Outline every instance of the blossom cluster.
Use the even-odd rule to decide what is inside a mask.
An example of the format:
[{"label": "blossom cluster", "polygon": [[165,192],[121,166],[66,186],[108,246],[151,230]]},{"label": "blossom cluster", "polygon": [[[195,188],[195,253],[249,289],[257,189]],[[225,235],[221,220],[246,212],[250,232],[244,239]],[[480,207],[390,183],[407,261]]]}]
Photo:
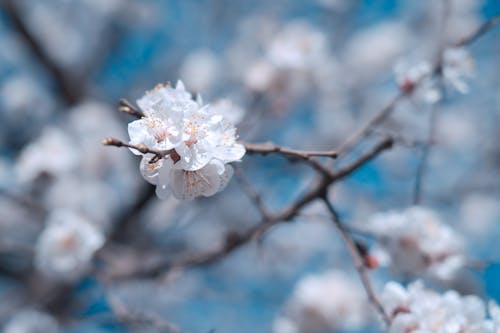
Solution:
[{"label": "blossom cluster", "polygon": [[413,276],[421,274],[426,274],[430,277],[443,281],[451,280],[465,265],[464,246],[464,241],[454,230],[442,222],[434,212],[424,207],[414,206],[400,212],[393,211],[375,214],[368,222],[366,228],[380,239],[383,249],[388,255],[391,266],[395,272],[405,276]]},{"label": "blossom cluster", "polygon": [[[412,93],[415,98],[421,101],[432,104],[437,102],[443,98],[440,80],[433,75],[437,72],[437,68],[432,66],[429,62],[423,61],[413,65],[401,62],[395,66],[395,71],[396,81],[401,90]],[[440,73],[442,77],[442,83],[447,86],[463,94],[468,93],[469,89],[466,79],[473,77],[474,65],[473,58],[465,48],[460,47],[444,49],[442,56]]]},{"label": "blossom cluster", "polygon": [[55,210],[49,217],[46,227],[40,235],[36,245],[35,260],[35,264],[38,270],[47,277],[58,280],[70,281],[76,279],[86,272],[96,251],[104,245],[105,237],[99,228],[94,225],[88,220],[72,211],[68,210]]},{"label": "blossom cluster", "polygon": [[333,270],[319,275],[310,275],[300,280],[295,289],[291,298],[288,302],[284,314],[276,319],[273,326],[275,333],[308,333],[344,330],[353,330],[361,328],[366,324],[369,313],[365,295],[346,273],[338,270]]},{"label": "blossom cluster", "polygon": [[475,333],[496,333],[500,331],[500,308],[493,301],[488,305],[490,318],[487,317],[485,306],[482,300],[475,295],[461,296],[455,291],[448,291],[442,294],[424,287],[420,280],[411,284],[406,288],[395,282],[387,283],[381,296],[381,301],[385,309],[392,317],[388,333],[415,333],[419,332],[434,333],[460,333],[464,332]]},{"label": "blossom cluster", "polygon": [[150,153],[142,153],[132,149],[135,154],[143,155],[140,168],[143,176],[147,181],[155,185],[158,197],[165,198],[171,193],[177,198],[183,200],[193,199],[199,196],[211,196],[223,189],[228,183],[233,173],[233,169],[228,163],[240,160],[246,152],[244,146],[236,142],[236,129],[224,116],[215,112],[213,107],[204,104],[200,96],[195,101],[180,80],[174,88],[169,85],[159,85],[136,102],[145,115],[142,119],[129,123],[128,130],[131,144],[138,145],[144,145],[150,149],[166,152],[160,160],[157,155]]}]

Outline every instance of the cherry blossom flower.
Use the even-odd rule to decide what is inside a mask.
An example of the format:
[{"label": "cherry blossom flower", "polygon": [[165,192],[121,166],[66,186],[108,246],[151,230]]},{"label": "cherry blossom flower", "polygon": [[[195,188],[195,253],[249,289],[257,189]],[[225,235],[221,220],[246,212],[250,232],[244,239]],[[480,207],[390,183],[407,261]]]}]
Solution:
[{"label": "cherry blossom flower", "polygon": [[425,288],[420,280],[411,284],[406,288],[395,282],[387,283],[381,296],[381,301],[386,311],[393,317],[389,329],[389,333],[415,333],[419,332],[434,333],[459,333],[463,332],[480,333],[495,333],[500,331],[500,309],[495,303],[490,302],[489,307],[490,319],[486,314],[486,307],[480,298],[474,295],[462,296],[455,291],[448,291],[442,294]]},{"label": "cherry blossom flower", "polygon": [[48,277],[59,280],[73,280],[77,278],[86,271],[94,254],[104,243],[105,239],[101,231],[84,218],[73,212],[68,210],[56,210],[49,217],[47,225],[39,237],[36,246],[36,252],[35,263],[38,270]]},{"label": "cherry blossom flower", "polygon": [[[193,199],[199,196],[211,196],[223,189],[227,184],[233,173],[231,166],[227,164],[241,159],[245,153],[245,148],[240,144],[236,142],[236,130],[232,124],[216,111],[221,108],[204,105],[200,97],[195,101],[191,99],[191,94],[185,90],[184,86],[180,80],[175,89],[169,86],[159,86],[138,101],[139,106],[146,116],[129,124],[130,144],[142,144],[152,149],[172,151],[160,160],[151,154],[146,154],[141,163],[141,172],[146,180],[157,186],[157,193],[160,198],[165,198],[171,191],[177,199]],[[144,155],[133,149],[134,154]]]},{"label": "cherry blossom flower", "polygon": [[366,298],[360,286],[356,285],[348,275],[341,271],[333,270],[320,275],[307,276],[298,283],[285,309],[285,315],[277,318],[274,323],[274,333],[308,333],[359,329],[368,321],[368,312]]},{"label": "cherry blossom flower", "polygon": [[464,246],[464,240],[452,229],[443,223],[433,211],[423,207],[415,206],[400,212],[393,211],[375,214],[368,222],[366,228],[380,238],[383,248],[387,253],[392,269],[403,276],[413,276],[419,274],[425,274],[443,281],[450,280],[465,265]]}]

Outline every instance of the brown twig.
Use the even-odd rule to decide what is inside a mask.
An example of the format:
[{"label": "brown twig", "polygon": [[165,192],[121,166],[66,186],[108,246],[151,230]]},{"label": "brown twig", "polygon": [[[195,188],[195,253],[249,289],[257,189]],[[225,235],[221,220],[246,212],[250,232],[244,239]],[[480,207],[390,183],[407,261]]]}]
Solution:
[{"label": "brown twig", "polygon": [[391,323],[391,318],[386,312],[384,308],[373,289],[371,282],[368,275],[368,270],[365,264],[365,262],[359,248],[341,221],[339,216],[336,210],[332,204],[328,199],[325,191],[325,195],[322,198],[332,217],[332,220],[345,241],[347,248],[353,260],[361,280],[366,293],[370,302],[380,315],[388,327]]},{"label": "brown twig", "polygon": [[143,144],[138,144],[138,145],[127,143],[121,140],[114,138],[110,137],[102,140],[103,145],[119,147],[127,147],[138,151],[143,154],[152,154],[156,157],[151,160],[152,163],[167,156],[173,153],[175,149],[163,150],[158,150],[150,148]]},{"label": "brown twig", "polygon": [[300,150],[284,147],[270,142],[260,143],[250,143],[242,142],[248,154],[258,154],[265,155],[273,153],[281,155],[287,158],[298,159],[306,162],[318,171],[328,177],[332,176],[331,175],[332,170],[313,157],[322,157],[337,158],[338,155],[336,151],[312,151]]},{"label": "brown twig", "polygon": [[312,157],[324,157],[337,158],[338,156],[337,152],[332,150],[328,151],[315,151],[299,150],[285,147],[275,144],[271,142],[259,143],[246,143],[245,141],[244,145],[248,153],[256,153],[260,154],[265,155],[272,153],[276,153],[284,156],[296,158],[306,160],[308,160]]}]

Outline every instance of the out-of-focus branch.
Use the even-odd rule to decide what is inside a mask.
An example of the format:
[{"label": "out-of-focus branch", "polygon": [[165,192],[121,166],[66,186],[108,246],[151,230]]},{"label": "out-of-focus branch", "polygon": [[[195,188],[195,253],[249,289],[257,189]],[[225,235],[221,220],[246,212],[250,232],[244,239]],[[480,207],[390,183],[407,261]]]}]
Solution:
[{"label": "out-of-focus branch", "polygon": [[372,287],[372,285],[368,275],[368,271],[363,256],[355,242],[348,231],[344,226],[336,210],[325,194],[322,198],[330,213],[331,213],[332,219],[336,227],[341,234],[346,244],[348,250],[353,260],[361,280],[366,293],[370,302],[380,315],[388,327],[391,323],[391,318],[386,312]]},{"label": "out-of-focus branch", "polygon": [[162,274],[167,270],[192,266],[208,265],[226,256],[236,249],[249,242],[259,237],[278,223],[289,221],[293,219],[300,211],[304,206],[313,201],[320,198],[330,185],[347,177],[384,151],[391,148],[393,144],[392,138],[386,138],[378,143],[371,149],[346,166],[335,171],[328,177],[322,174],[319,177],[318,181],[305,193],[282,210],[273,214],[269,214],[268,218],[264,218],[261,222],[241,233],[231,233],[227,235],[223,244],[220,248],[205,252],[192,254],[172,260],[168,260],[146,267],[141,267],[132,274],[138,276],[145,276],[154,277]]},{"label": "out-of-focus branch", "polygon": [[455,43],[454,42],[454,46],[459,47],[468,45],[474,42],[479,38],[489,31],[498,24],[500,23],[500,14],[496,14],[496,15],[489,19],[485,22],[475,31],[469,35],[460,40]]},{"label": "out-of-focus branch", "polygon": [[338,150],[338,154],[344,154],[349,151],[355,146],[364,138],[370,134],[375,128],[377,126],[387,119],[391,115],[395,108],[398,103],[406,96],[407,92],[402,91],[397,95],[385,106],[380,110],[371,118],[370,118],[366,124],[342,143]]},{"label": "out-of-focus branch", "polygon": [[240,186],[243,191],[248,197],[252,202],[259,212],[264,219],[269,219],[269,213],[266,207],[261,195],[254,189],[244,176],[240,168],[235,168],[235,175],[238,182]]},{"label": "out-of-focus branch", "polygon": [[108,300],[111,306],[112,311],[120,321],[126,324],[131,325],[151,325],[163,332],[174,333],[181,333],[181,330],[175,325],[169,322],[157,315],[140,312],[132,311],[128,309],[124,303],[119,301],[115,297],[108,295]]},{"label": "out-of-focus branch", "polygon": [[4,0],[0,2],[0,6],[4,11],[11,23],[13,27],[23,38],[30,50],[44,67],[51,75],[53,79],[57,89],[67,104],[72,105],[79,101],[83,95],[83,89],[80,89],[76,82],[65,73],[51,58],[46,52],[43,47],[39,42],[32,34],[22,18],[22,16],[13,0]]},{"label": "out-of-focus branch", "polygon": [[[427,77],[423,77],[422,79],[415,83],[410,91],[401,90],[386,106],[374,114],[374,116],[367,121],[358,131],[354,133],[347,139],[344,142],[340,147],[337,152],[342,155],[350,151],[363,139],[373,132],[375,128],[386,120],[394,111],[398,103],[408,96],[410,96],[417,86],[421,84]],[[466,46],[476,41],[480,37],[490,30],[495,26],[500,23],[500,13],[485,22],[476,30],[466,37],[449,46],[455,47]],[[433,75],[440,74],[442,65],[441,56],[440,58],[436,63],[431,74]],[[443,53],[445,47],[441,47],[440,53]]]},{"label": "out-of-focus branch", "polygon": [[417,205],[421,203],[422,197],[422,186],[423,180],[425,176],[432,147],[435,140],[437,125],[438,112],[437,111],[438,107],[436,103],[431,106],[430,114],[428,132],[426,141],[422,148],[421,156],[418,162],[416,172],[415,178],[415,182],[413,194],[413,204]]}]

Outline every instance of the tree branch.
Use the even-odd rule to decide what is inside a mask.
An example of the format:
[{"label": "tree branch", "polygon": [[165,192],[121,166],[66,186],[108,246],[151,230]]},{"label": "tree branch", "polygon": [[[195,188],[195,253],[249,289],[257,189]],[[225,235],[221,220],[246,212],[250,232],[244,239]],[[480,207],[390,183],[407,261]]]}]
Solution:
[{"label": "tree branch", "polygon": [[231,233],[227,235],[223,244],[220,248],[200,253],[193,253],[177,259],[162,261],[147,267],[141,267],[131,274],[132,276],[147,277],[156,277],[168,270],[193,266],[201,266],[210,264],[226,256],[245,244],[259,237],[275,225],[279,223],[292,220],[300,211],[304,206],[313,201],[320,198],[330,185],[347,177],[384,151],[391,148],[393,144],[392,138],[386,138],[374,146],[371,150],[360,156],[350,164],[334,172],[328,177],[322,174],[320,175],[318,180],[312,188],[281,211],[274,214],[269,214],[268,218],[263,218],[261,222],[241,233]]},{"label": "tree branch", "polygon": [[355,242],[348,231],[344,226],[336,210],[327,197],[325,192],[325,194],[322,198],[332,217],[332,220],[345,241],[347,248],[354,262],[356,269],[357,270],[366,293],[370,302],[382,318],[387,326],[390,326],[391,322],[391,318],[386,312],[373,289],[368,275],[368,271],[363,256]]},{"label": "tree branch", "polygon": [[44,67],[51,75],[56,86],[56,90],[59,91],[65,102],[70,105],[73,105],[80,100],[83,95],[83,91],[77,88],[76,82],[65,73],[51,58],[46,52],[43,47],[32,34],[26,25],[14,1],[12,0],[2,0],[0,4],[10,21],[13,27],[23,38],[30,50]]},{"label": "tree branch", "polygon": [[496,14],[496,15],[489,19],[485,22],[475,31],[469,35],[460,40],[456,42],[453,46],[458,47],[465,46],[470,44],[474,42],[498,24],[500,23],[500,14]]}]

